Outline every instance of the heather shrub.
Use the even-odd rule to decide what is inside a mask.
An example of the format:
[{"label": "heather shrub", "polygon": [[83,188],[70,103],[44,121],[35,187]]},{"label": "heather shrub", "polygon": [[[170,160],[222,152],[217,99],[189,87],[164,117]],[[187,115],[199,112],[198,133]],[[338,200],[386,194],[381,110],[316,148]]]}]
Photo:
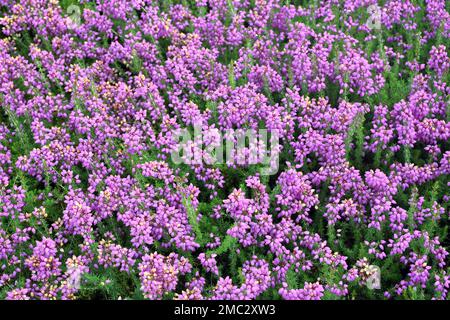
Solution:
[{"label": "heather shrub", "polygon": [[62,0],[0,0],[0,299],[227,299],[446,299],[450,284],[449,251],[450,95],[450,3],[443,0],[410,1],[338,0],[293,1],[251,0],[112,0],[108,1]]}]

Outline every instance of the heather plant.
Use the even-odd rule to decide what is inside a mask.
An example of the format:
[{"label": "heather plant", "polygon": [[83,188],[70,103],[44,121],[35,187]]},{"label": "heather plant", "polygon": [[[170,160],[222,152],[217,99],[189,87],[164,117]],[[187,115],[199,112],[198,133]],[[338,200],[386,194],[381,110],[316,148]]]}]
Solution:
[{"label": "heather plant", "polygon": [[[450,286],[449,254],[450,146],[450,2],[443,0],[408,1],[344,0],[285,1],[263,0],[121,0],[99,1],[71,0],[0,0],[0,299],[229,299],[447,299]],[[190,138],[180,141],[181,132]]]}]

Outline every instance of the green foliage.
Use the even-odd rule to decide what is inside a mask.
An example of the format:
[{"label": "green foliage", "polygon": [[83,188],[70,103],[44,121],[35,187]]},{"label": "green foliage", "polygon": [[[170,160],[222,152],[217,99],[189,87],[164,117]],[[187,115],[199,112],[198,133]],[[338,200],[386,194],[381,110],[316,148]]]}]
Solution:
[{"label": "green foliage", "polygon": [[191,200],[185,197],[183,197],[183,204],[186,209],[189,222],[191,226],[194,231],[196,237],[196,241],[201,245],[204,241],[204,237],[201,231],[200,226],[198,222],[198,216],[196,210],[192,207]]}]

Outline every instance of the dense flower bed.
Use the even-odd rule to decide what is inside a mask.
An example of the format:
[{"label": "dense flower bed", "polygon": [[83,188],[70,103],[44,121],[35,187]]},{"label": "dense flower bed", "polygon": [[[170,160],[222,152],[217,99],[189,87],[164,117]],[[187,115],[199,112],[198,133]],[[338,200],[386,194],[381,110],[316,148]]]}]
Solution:
[{"label": "dense flower bed", "polygon": [[[114,0],[110,1],[0,0],[0,299],[286,299],[446,299],[450,284],[448,264],[449,235],[450,111],[450,4],[444,0],[318,0],[314,1],[228,0]],[[174,160],[173,153],[180,150],[179,131],[193,132],[199,128],[204,140],[192,140],[184,152],[206,156],[206,149],[227,140],[220,134],[235,130],[267,130],[269,135],[277,135],[275,170],[264,171],[267,162],[242,162],[235,153],[222,162]],[[249,154],[259,148],[250,144],[243,149]]]}]

